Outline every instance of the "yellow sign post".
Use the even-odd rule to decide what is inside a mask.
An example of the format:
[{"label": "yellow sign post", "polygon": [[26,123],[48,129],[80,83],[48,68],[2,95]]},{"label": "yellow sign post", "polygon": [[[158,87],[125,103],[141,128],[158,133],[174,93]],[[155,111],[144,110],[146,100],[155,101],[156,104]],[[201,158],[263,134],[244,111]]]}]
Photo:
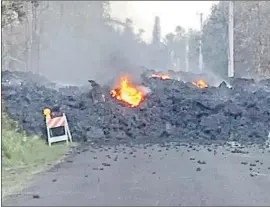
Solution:
[{"label": "yellow sign post", "polygon": [[51,119],[52,118],[51,115],[51,110],[49,108],[45,108],[43,111],[43,113],[46,118],[47,119]]}]

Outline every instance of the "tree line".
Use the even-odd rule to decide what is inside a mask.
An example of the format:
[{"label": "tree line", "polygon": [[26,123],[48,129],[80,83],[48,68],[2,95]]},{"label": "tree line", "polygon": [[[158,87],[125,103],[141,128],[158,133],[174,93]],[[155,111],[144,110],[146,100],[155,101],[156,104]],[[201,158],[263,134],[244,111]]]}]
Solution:
[{"label": "tree line", "polygon": [[[270,29],[269,25],[270,17],[270,2],[266,1],[234,1],[234,54],[235,76],[241,77],[245,76],[252,77],[265,78],[270,76],[269,60],[270,50]],[[227,59],[228,49],[228,2],[222,1],[213,6],[211,14],[204,24],[202,41],[203,41],[202,47],[204,60],[206,68],[222,75],[223,76],[227,76],[227,67],[228,63]]]},{"label": "tree line", "polygon": [[[204,70],[211,71],[215,74],[225,77],[227,76],[228,32],[228,2],[222,1],[212,6],[211,13],[204,23],[202,32],[192,29],[186,30],[179,25],[171,32],[162,36],[161,17],[153,17],[152,40],[150,44],[143,41],[144,29],[136,29],[132,19],[127,18],[124,22],[114,19],[110,14],[111,9],[109,1],[70,2],[10,1],[3,1],[2,6],[2,61],[4,69],[15,70],[25,70],[44,74],[51,78],[83,83],[85,75],[105,82],[109,77],[113,77],[126,72],[137,74],[145,68],[161,70],[177,70],[198,72],[199,48],[200,38],[202,42],[202,51],[204,63]],[[234,29],[235,37],[235,76],[248,76],[266,77],[270,75],[269,62],[270,30],[268,26],[270,3],[266,1],[240,1],[235,3],[235,25]]]}]

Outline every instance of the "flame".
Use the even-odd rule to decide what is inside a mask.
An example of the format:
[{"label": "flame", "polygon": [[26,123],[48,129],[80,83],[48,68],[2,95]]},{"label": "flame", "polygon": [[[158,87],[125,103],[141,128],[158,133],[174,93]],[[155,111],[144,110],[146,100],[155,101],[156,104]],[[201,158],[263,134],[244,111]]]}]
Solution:
[{"label": "flame", "polygon": [[116,98],[116,99],[125,103],[132,107],[136,107],[140,105],[144,99],[144,93],[133,85],[131,81],[129,80],[127,76],[123,76],[125,77],[121,77],[120,80],[119,88],[111,90],[111,93],[112,97]]},{"label": "flame", "polygon": [[207,85],[206,81],[203,80],[200,80],[192,82],[192,84],[200,88],[208,88],[208,83]]},{"label": "flame", "polygon": [[163,80],[169,80],[170,79],[169,75],[165,74],[152,74],[152,77],[155,78],[159,78]]}]

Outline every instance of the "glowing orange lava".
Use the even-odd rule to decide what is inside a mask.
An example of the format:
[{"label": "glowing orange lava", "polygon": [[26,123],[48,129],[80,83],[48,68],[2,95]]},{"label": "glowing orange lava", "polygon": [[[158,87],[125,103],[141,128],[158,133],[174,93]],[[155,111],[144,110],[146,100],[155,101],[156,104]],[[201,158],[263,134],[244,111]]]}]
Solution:
[{"label": "glowing orange lava", "polygon": [[135,86],[132,83],[128,78],[129,77],[125,76],[120,78],[120,83],[118,88],[116,89],[111,90],[111,95],[118,100],[123,102],[127,104],[131,107],[136,107],[140,105],[144,99],[144,93]]},{"label": "glowing orange lava", "polygon": [[153,79],[154,78],[158,78],[164,80],[169,80],[170,79],[169,75],[163,74],[152,74]]},{"label": "glowing orange lava", "polygon": [[208,83],[207,85],[206,81],[203,80],[200,80],[192,82],[192,84],[200,88],[208,88]]}]

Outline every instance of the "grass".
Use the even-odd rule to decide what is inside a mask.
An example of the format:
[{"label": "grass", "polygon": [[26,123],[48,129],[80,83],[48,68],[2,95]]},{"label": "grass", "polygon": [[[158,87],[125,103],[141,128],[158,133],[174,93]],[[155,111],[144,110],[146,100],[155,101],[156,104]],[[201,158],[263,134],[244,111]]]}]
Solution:
[{"label": "grass", "polygon": [[17,132],[18,130],[17,123],[9,118],[5,112],[2,112],[2,179],[2,198],[17,191],[22,190],[27,183],[33,178],[33,175],[45,169],[49,165],[55,164],[60,161],[71,148],[71,147],[76,145],[72,143],[68,145],[65,142],[53,144],[50,148],[46,142],[46,141],[36,136],[27,136],[25,133]]}]

